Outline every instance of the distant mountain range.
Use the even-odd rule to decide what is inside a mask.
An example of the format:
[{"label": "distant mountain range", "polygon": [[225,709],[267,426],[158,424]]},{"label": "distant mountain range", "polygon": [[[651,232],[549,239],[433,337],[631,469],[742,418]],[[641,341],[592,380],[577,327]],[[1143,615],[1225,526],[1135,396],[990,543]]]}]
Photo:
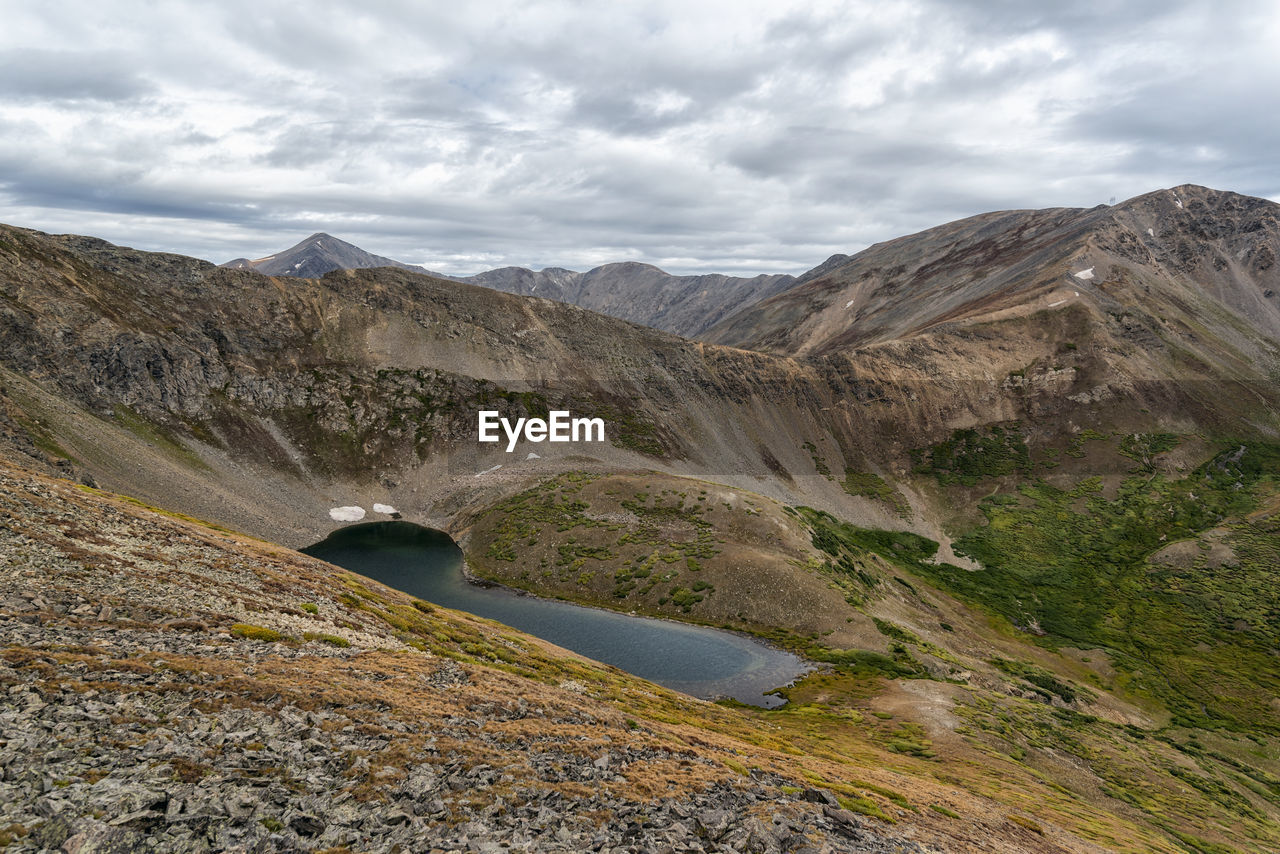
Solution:
[{"label": "distant mountain range", "polygon": [[316,233],[283,252],[254,260],[240,258],[224,263],[223,267],[258,271],[266,275],[317,278],[333,270],[394,267],[524,296],[534,296],[573,304],[619,318],[693,338],[734,312],[783,291],[801,281],[790,275],[760,275],[748,278],[711,274],[691,276],[674,276],[652,265],[632,262],[611,263],[583,272],[553,267],[537,271],[520,267],[504,267],[469,276],[451,276],[374,254],[325,233]]}]

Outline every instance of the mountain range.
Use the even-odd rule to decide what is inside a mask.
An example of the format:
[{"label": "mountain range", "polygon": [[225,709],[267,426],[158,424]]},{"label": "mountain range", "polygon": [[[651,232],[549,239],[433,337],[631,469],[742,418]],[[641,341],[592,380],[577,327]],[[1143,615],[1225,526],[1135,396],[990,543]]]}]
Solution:
[{"label": "mountain range", "polygon": [[[392,263],[320,234],[273,258],[223,265],[11,226],[0,226],[0,560],[11,594],[0,603],[6,644],[0,678],[22,707],[4,738],[40,749],[40,776],[5,762],[0,818],[54,849],[79,833],[123,845],[149,829],[228,844],[388,847],[417,831],[457,846],[517,841],[559,823],[574,829],[556,843],[780,851],[825,844],[837,850],[1272,851],[1280,847],[1280,576],[1280,204],[1186,184],[1105,207],[987,213],[830,259],[802,276],[687,280],[631,263],[580,273],[507,269],[458,281]],[[331,509],[377,502],[455,538],[473,577],[544,596],[742,631],[797,652],[815,665],[774,712],[691,701],[512,631],[437,608],[293,553],[331,532]],[[576,446],[524,443],[513,454],[475,442],[477,410],[537,418],[556,408],[605,420],[608,443]],[[148,747],[110,746],[96,690],[109,690]],[[72,722],[75,751],[46,744],[42,714]],[[152,794],[146,774],[173,781]]]},{"label": "mountain range", "polygon": [[334,270],[394,267],[425,273],[434,277],[483,286],[508,293],[566,302],[622,319],[687,336],[697,336],[735,310],[785,290],[798,280],[789,275],[761,275],[745,278],[717,274],[674,276],[646,263],[628,262],[605,264],[583,273],[556,267],[536,271],[520,267],[505,267],[467,276],[450,276],[369,253],[358,247],[323,233],[314,234],[282,253],[255,260],[239,258],[220,266],[257,271],[266,275],[316,278]]}]

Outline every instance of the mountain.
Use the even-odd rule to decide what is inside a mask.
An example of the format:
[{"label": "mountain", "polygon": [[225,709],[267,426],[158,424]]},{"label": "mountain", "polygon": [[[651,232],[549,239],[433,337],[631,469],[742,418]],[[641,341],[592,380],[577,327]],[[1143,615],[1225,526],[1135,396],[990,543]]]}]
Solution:
[{"label": "mountain", "polygon": [[[1158,338],[1174,338],[1205,358],[1217,358],[1209,349],[1240,347],[1240,335],[1280,339],[1280,273],[1275,248],[1280,237],[1280,206],[1266,200],[1189,185],[1142,195],[1113,207],[1000,212],[980,215],[873,246],[853,256],[838,256],[805,276],[791,289],[735,313],[701,336],[710,341],[787,355],[813,355],[850,351],[935,330],[971,326],[1011,314],[1058,310],[1077,303],[1142,326]],[[1252,344],[1238,356],[1267,361],[1270,345]],[[1206,330],[1215,343],[1203,340]]]},{"label": "mountain", "polygon": [[[373,847],[421,817],[462,827],[462,813],[548,825],[599,818],[606,843],[623,824],[641,846],[735,844],[764,851],[898,834],[942,850],[1275,851],[1280,845],[1277,623],[1280,606],[1280,350],[1269,313],[1276,207],[1262,200],[1183,186],[1104,209],[989,214],[829,261],[784,292],[719,324],[756,350],[696,341],[569,305],[382,266],[280,281],[179,256],[138,252],[91,238],[0,226],[0,455],[13,462],[0,483],[6,594],[0,602],[6,696],[21,696],[20,739],[41,754],[45,776],[3,774],[0,818],[30,833],[115,833],[103,819],[142,780],[178,778],[162,795],[125,811],[128,833],[211,797],[224,807],[192,822],[223,848],[259,834],[316,832],[306,815],[350,828],[349,847]],[[508,630],[431,609],[289,552],[329,534],[335,509],[378,502],[454,537],[473,576],[552,598],[735,629],[786,647],[815,663],[775,711],[693,702],[555,651]],[[101,671],[125,687],[170,692],[187,711],[138,703],[170,722],[143,750],[107,744],[96,767],[75,764],[104,710],[75,690]],[[479,409],[532,418],[560,409],[606,421],[605,443],[520,443],[513,453],[476,441]],[[406,787],[423,756],[393,751],[411,721],[429,721],[439,755],[424,799]],[[240,778],[261,748],[266,797],[244,806]],[[306,755],[288,753],[296,706],[316,716]],[[46,751],[44,715],[76,727],[72,748]],[[575,759],[544,741],[569,734],[588,739]],[[326,799],[343,773],[352,776],[351,799]],[[498,764],[516,779],[496,794]],[[650,736],[681,757],[657,757]]]},{"label": "mountain", "polygon": [[603,265],[583,273],[561,268],[548,268],[538,271],[517,267],[506,267],[468,276],[449,276],[373,254],[320,232],[281,253],[256,260],[239,258],[220,265],[232,269],[253,270],[267,275],[316,278],[334,270],[395,267],[520,295],[535,296],[576,305],[622,319],[687,336],[696,336],[730,313],[783,290],[796,281],[793,276],[766,275],[744,278],[721,275],[673,276],[652,265],[630,262]]},{"label": "mountain", "polygon": [[675,276],[651,265],[633,262],[606,264],[581,273],[559,268],[548,268],[538,272],[516,267],[503,268],[456,279],[510,293],[542,297],[573,304],[605,314],[689,337],[697,336],[732,312],[784,290],[797,280],[790,275],[761,275],[745,278],[715,274]]},{"label": "mountain", "polygon": [[423,268],[369,253],[354,245],[324,233],[316,233],[283,252],[253,260],[238,258],[220,265],[232,269],[251,270],[270,276],[287,276],[314,278],[337,269],[359,269],[381,267],[394,267],[422,272],[428,272]]}]

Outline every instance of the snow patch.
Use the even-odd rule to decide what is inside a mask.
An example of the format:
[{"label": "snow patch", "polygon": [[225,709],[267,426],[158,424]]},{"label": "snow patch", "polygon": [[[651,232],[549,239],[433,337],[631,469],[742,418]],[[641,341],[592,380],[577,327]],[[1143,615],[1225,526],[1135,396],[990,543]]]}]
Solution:
[{"label": "snow patch", "polygon": [[332,520],[340,522],[357,522],[365,518],[366,512],[361,506],[342,506],[329,509],[329,514]]},{"label": "snow patch", "polygon": [[1062,299],[1049,304],[1046,308],[1053,308],[1063,304],[1068,301],[1066,299]]},{"label": "snow patch", "polygon": [[1076,278],[1083,280],[1090,280],[1094,278],[1094,267],[1091,267],[1084,270],[1071,274]]},{"label": "snow patch", "polygon": [[1147,228],[1147,233],[1150,237],[1154,238],[1154,232],[1152,228]]},{"label": "snow patch", "polygon": [[846,303],[844,307],[846,310],[852,306],[854,304],[855,300],[851,299]]},{"label": "snow patch", "polygon": [[1175,196],[1174,199],[1175,204],[1179,209],[1183,209],[1184,207],[1183,203],[1181,199]]},{"label": "snow patch", "polygon": [[528,460],[541,459],[540,455],[533,452],[529,452],[525,459]]},{"label": "snow patch", "polygon": [[392,515],[398,512],[393,506],[379,503],[374,503],[372,508],[374,512],[386,515]]},{"label": "snow patch", "polygon": [[503,467],[501,463],[483,471],[477,473],[474,477],[480,477],[487,474],[494,472]]}]

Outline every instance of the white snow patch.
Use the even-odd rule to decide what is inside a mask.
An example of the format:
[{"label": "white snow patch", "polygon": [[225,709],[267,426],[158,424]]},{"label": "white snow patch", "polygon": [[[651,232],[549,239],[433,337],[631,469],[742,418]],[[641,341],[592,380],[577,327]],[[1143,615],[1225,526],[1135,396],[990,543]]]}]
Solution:
[{"label": "white snow patch", "polygon": [[393,506],[379,503],[375,503],[373,506],[373,511],[380,514],[389,515],[396,514],[398,511]]},{"label": "white snow patch", "polygon": [[1152,228],[1147,228],[1147,232],[1149,236],[1154,238],[1154,232]]},{"label": "white snow patch", "polygon": [[296,270],[301,267],[303,262],[297,262],[292,268]]},{"label": "white snow patch", "polygon": [[503,467],[501,463],[483,471],[477,473],[474,477],[478,477],[494,472]]},{"label": "white snow patch", "polygon": [[1080,295],[1081,294],[1077,291],[1074,291],[1073,293],[1075,297],[1079,297]]},{"label": "white snow patch", "polygon": [[528,460],[541,459],[540,455],[533,452],[529,452],[525,459]]},{"label": "white snow patch", "polygon": [[1073,276],[1082,280],[1090,280],[1094,278],[1094,266],[1081,271],[1073,273]]},{"label": "white snow patch", "polygon": [[329,514],[332,520],[342,522],[357,522],[363,519],[367,512],[360,506],[342,506],[329,509]]},{"label": "white snow patch", "polygon": [[1175,204],[1179,209],[1183,209],[1184,205],[1181,199],[1175,196]]},{"label": "white snow patch", "polygon": [[846,303],[844,307],[846,310],[854,304],[855,300],[850,299],[847,303]]},{"label": "white snow patch", "polygon": [[1049,304],[1046,308],[1053,308],[1058,306],[1068,301],[1066,299],[1062,299]]}]

